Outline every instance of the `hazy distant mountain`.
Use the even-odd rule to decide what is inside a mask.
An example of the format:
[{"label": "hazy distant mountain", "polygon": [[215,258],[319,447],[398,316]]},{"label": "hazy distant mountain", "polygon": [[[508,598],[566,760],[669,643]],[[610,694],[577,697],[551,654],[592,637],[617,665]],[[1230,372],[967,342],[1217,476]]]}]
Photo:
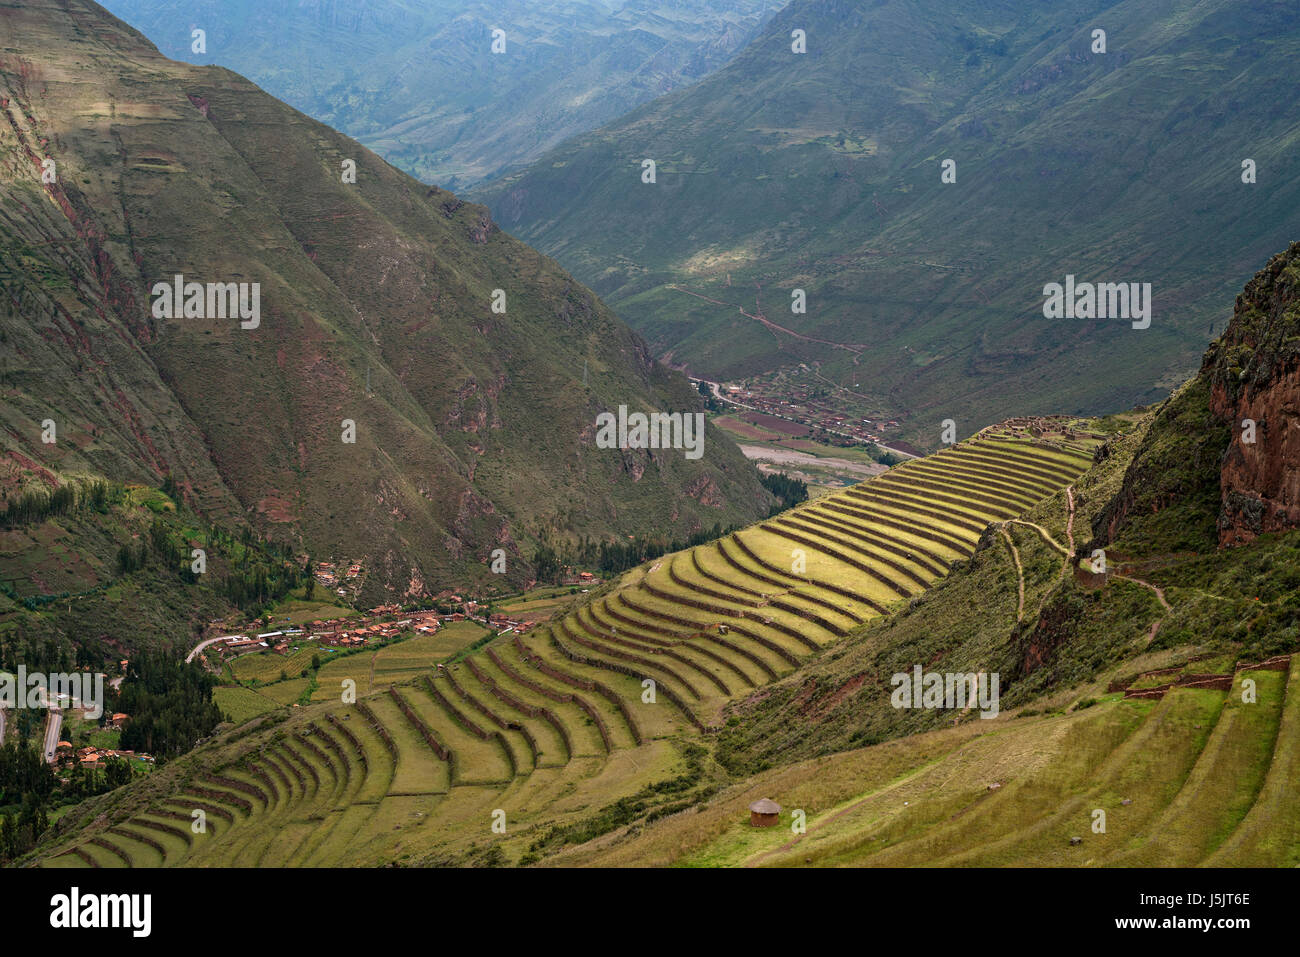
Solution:
[{"label": "hazy distant mountain", "polygon": [[[649,100],[698,79],[727,61],[782,4],[780,0],[316,0],[111,0],[105,6],[147,34],[165,55],[190,62],[219,64],[240,71],[286,102],[357,138],[407,172],[448,189],[464,188],[505,168],[526,163],[572,135],[590,130]],[[206,30],[206,55],[193,52],[192,29]],[[493,30],[503,31],[504,52],[493,54]]]},{"label": "hazy distant mountain", "polygon": [[[228,70],[169,62],[138,34],[86,0],[35,0],[0,9],[0,323],[4,492],[78,473],[156,485],[170,473],[188,501],[214,520],[245,522],[322,557],[368,556],[376,585],[406,590],[485,577],[491,550],[506,549],[509,580],[526,579],[534,545],[542,536],[675,535],[763,515],[771,499],[734,445],[711,430],[701,460],[674,449],[643,451],[595,448],[597,414],[624,405],[643,411],[696,409],[701,399],[684,379],[653,362],[641,340],[554,263],[499,231],[484,210],[400,173],[354,142],[291,109]],[[258,283],[258,316],[249,320],[215,310],[211,290],[170,318],[162,296],[179,275],[194,283],[246,284],[248,306]],[[356,183],[344,182],[349,162],[356,162]]]},{"label": "hazy distant mountain", "polygon": [[[1153,401],[1192,371],[1222,307],[1265,256],[1300,234],[1299,7],[1274,0],[1212,0],[1188,6],[1153,0],[880,0],[795,0],[728,66],[597,131],[582,136],[479,192],[503,226],[550,253],[609,301],[661,353],[701,374],[725,377],[817,360],[826,379],[857,386],[933,446],[944,418],[957,418],[961,432],[1024,411],[1100,411]],[[1070,274],[1082,282],[1151,282],[1154,307],[1150,328],[1140,331],[1121,319],[1045,319],[1043,287]],[[807,291],[807,314],[791,312],[794,289]],[[656,185],[641,182],[644,159],[657,162]],[[794,31],[805,30],[807,53],[793,53]],[[1245,160],[1254,160],[1258,182],[1243,183]],[[955,183],[940,181],[946,159],[954,160]]]}]

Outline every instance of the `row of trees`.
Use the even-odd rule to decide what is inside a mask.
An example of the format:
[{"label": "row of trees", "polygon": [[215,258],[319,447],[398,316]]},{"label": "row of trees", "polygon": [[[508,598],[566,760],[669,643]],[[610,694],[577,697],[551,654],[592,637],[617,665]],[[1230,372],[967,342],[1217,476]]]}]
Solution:
[{"label": "row of trees", "polygon": [[47,801],[55,787],[55,776],[50,765],[46,764],[40,751],[35,747],[23,742],[11,740],[0,748],[0,806],[18,803],[27,795],[31,795],[41,802]]},{"label": "row of trees", "polygon": [[[279,600],[304,581],[311,581],[311,563],[299,568],[293,558],[293,547],[286,543],[273,543],[258,539],[250,528],[244,527],[237,536],[215,526],[208,529],[203,537],[204,549],[212,558],[220,551],[229,557],[231,566],[220,587],[227,599],[241,609],[264,606]],[[196,584],[202,576],[195,569],[190,541],[172,524],[158,517],[152,523],[147,537],[134,544],[125,543],[120,546],[117,558],[119,573],[128,575],[144,569],[154,562],[164,569],[173,569],[186,584]]]},{"label": "row of trees", "polygon": [[724,527],[718,522],[711,528],[697,532],[685,539],[650,538],[638,540],[592,542],[586,538],[576,545],[565,543],[558,546],[543,542],[534,552],[533,560],[537,581],[547,583],[561,583],[565,567],[597,568],[605,574],[616,574],[668,553],[692,547],[728,534],[738,526]]},{"label": "row of trees", "polygon": [[771,507],[769,515],[773,515],[806,501],[808,497],[808,489],[805,481],[788,476],[784,473],[763,474],[759,481],[780,501]]},{"label": "row of trees", "polygon": [[88,508],[104,512],[120,489],[100,479],[82,483],[66,483],[52,490],[34,489],[23,492],[6,501],[4,509],[0,511],[0,525],[11,528],[43,521],[49,518]]},{"label": "row of trees", "polygon": [[38,634],[28,628],[21,619],[16,624],[0,633],[0,670],[14,673],[20,663],[29,671],[48,673],[84,670],[97,666],[102,659],[85,645],[73,642],[51,630]]},{"label": "row of trees", "polygon": [[50,827],[45,804],[30,793],[23,800],[17,815],[8,812],[0,820],[0,859],[7,861],[12,860],[31,849],[39,838]]}]

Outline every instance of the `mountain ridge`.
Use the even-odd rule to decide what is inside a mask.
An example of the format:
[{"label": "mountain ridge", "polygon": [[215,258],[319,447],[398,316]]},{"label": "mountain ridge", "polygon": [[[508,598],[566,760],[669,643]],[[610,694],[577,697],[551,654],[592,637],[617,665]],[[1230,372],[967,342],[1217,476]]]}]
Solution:
[{"label": "mountain ridge", "polygon": [[[744,43],[771,14],[772,0],[712,0],[688,4],[675,0],[574,0],[540,5],[523,2],[417,3],[383,0],[348,3],[279,4],[273,15],[266,4],[200,0],[109,0],[110,9],[144,29],[171,56],[194,63],[221,63],[240,71],[292,105],[353,136],[417,178],[458,191],[533,157],[568,134],[608,121],[641,102],[708,73]],[[206,53],[194,53],[188,25],[206,29]]]},{"label": "mountain ridge", "polygon": [[[155,485],[169,473],[199,511],[285,535],[315,555],[369,555],[375,598],[484,579],[489,550],[502,546],[511,557],[505,577],[516,585],[528,578],[527,543],[550,535],[685,534],[764,513],[771,499],[737,449],[710,427],[707,457],[692,463],[673,450],[596,451],[586,440],[599,412],[623,404],[666,411],[698,408],[699,394],[651,359],[643,343],[594,297],[545,258],[498,231],[484,209],[404,176],[367,150],[274,100],[229,70],[168,62],[139,33],[89,3],[34,3],[2,12],[6,205],[4,333],[11,347],[4,412],[9,460]],[[153,319],[149,290],[177,275],[196,281],[260,283],[262,316],[255,330],[221,319]],[[56,420],[60,440],[44,443],[39,424]],[[55,162],[56,182],[39,181],[45,159]],[[491,310],[498,288],[506,298],[505,314]],[[357,183],[344,182],[348,162],[355,163]]]},{"label": "mountain ridge", "polygon": [[[934,449],[937,423],[963,409],[962,434],[1022,412],[1092,414],[1158,401],[1194,370],[1220,303],[1295,230],[1294,125],[1279,105],[1300,94],[1285,77],[1295,49],[1294,11],[1276,3],[1208,4],[1178,18],[1156,0],[1077,4],[882,3],[866,7],[827,0],[796,0],[772,19],[761,36],[719,71],[596,131],[574,138],[528,168],[472,191],[505,227],[555,256],[607,298],[662,356],[706,379],[746,378],[808,364],[810,384],[830,387],[847,415],[904,420],[904,439]],[[1153,281],[1155,304],[1153,327],[1139,332],[1113,320],[1044,320],[1042,289],[1070,274],[1089,282]],[[657,184],[637,181],[642,158],[657,160]],[[808,53],[790,52],[795,29],[806,30]],[[790,312],[796,289],[806,292],[807,314]],[[1093,52],[1092,30],[1103,28],[1108,52]],[[1245,159],[1253,161],[1258,182],[1243,183]],[[948,159],[955,161],[954,182],[942,182]],[[780,336],[757,315],[794,331]]]}]

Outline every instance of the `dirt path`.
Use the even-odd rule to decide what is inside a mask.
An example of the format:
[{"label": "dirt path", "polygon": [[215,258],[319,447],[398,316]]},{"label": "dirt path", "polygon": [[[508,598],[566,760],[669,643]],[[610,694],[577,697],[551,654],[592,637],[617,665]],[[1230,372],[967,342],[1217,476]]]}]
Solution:
[{"label": "dirt path", "polygon": [[1068,558],[1071,552],[1053,538],[1049,532],[1042,526],[1035,523],[1017,519],[1013,519],[1003,524],[1014,524],[1024,526],[1036,530],[1046,543],[1055,550]]},{"label": "dirt path", "polygon": [[1015,565],[1018,579],[1018,598],[1017,623],[1021,622],[1023,618],[1025,599],[1025,585],[1023,569],[1018,550],[1004,524],[999,530],[1002,537],[1009,549]]},{"label": "dirt path", "polygon": [[1166,599],[1164,591],[1162,588],[1146,581],[1128,576],[1115,574],[1114,577],[1135,583],[1147,588],[1154,592],[1162,607],[1168,612],[1172,612],[1172,607]]},{"label": "dirt path", "polygon": [[885,793],[896,790],[924,771],[929,770],[931,766],[948,757],[951,752],[946,752],[940,757],[925,763],[886,785],[870,792],[823,820],[809,826],[804,834],[797,835],[783,844],[744,861],[743,867],[756,867],[768,858],[790,851],[806,837],[856,810],[863,805]]},{"label": "dirt path", "polygon": [[1172,611],[1172,607],[1167,600],[1162,588],[1146,581],[1117,573],[1112,577],[1140,585],[1154,592],[1159,602],[1164,609],[1166,613],[1153,622],[1148,633],[1147,645],[1153,642],[1165,620]]},{"label": "dirt path", "polygon": [[796,339],[808,342],[828,345],[834,348],[843,349],[859,355],[866,349],[866,345],[848,344],[806,336],[768,320],[762,313],[760,308],[756,315],[745,311],[744,307],[714,299],[692,291],[682,286],[675,284],[669,284],[668,288],[690,295],[713,304],[735,308],[745,317],[761,323],[770,331],[782,333]]},{"label": "dirt path", "polygon": [[1068,512],[1066,528],[1066,533],[1070,554],[1073,554],[1075,550],[1075,543],[1073,533],[1073,525],[1075,514],[1075,505],[1072,486],[1068,486],[1066,489]]}]

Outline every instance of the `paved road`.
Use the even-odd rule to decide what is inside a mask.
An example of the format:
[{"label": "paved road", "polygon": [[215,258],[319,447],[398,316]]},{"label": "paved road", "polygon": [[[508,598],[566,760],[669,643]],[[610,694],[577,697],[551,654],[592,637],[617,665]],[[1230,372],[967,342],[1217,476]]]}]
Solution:
[{"label": "paved road", "polygon": [[186,662],[189,663],[205,648],[213,644],[230,639],[239,639],[247,636],[237,635],[228,635],[211,638],[201,642],[192,649],[187,656]]},{"label": "paved road", "polygon": [[47,763],[54,763],[62,721],[62,712],[52,707],[49,712],[45,737],[45,759]]}]

